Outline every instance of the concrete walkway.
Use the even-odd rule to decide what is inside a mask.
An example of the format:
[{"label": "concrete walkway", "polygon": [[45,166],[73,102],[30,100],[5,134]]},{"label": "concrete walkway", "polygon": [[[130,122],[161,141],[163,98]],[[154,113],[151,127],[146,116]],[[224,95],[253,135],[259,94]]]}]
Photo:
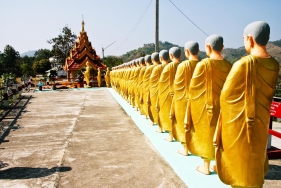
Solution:
[{"label": "concrete walkway", "polygon": [[23,110],[20,117],[16,122],[21,128],[10,132],[0,146],[0,187],[6,188],[25,187],[67,187],[65,188],[103,187],[186,187],[182,180],[176,175],[172,169],[158,153],[142,133],[114,99],[107,89],[71,91],[53,92],[42,92],[34,93],[31,99]]},{"label": "concrete walkway", "polygon": [[[156,126],[151,126],[149,122],[137,112],[113,90],[103,89],[98,89],[46,92],[34,93],[21,113],[20,117],[16,122],[21,128],[10,132],[0,146],[0,187],[65,187],[70,188],[83,187],[143,187],[147,188],[162,187],[198,187],[228,187],[221,182],[215,173],[209,176],[202,175],[194,169],[197,165],[202,165],[199,157],[193,156],[185,157],[175,153],[181,147],[179,142],[167,143],[162,139],[167,135],[155,133]],[[281,187],[281,160],[270,160],[270,171],[266,178],[264,187]],[[2,121],[10,121],[16,114],[12,114]]]}]

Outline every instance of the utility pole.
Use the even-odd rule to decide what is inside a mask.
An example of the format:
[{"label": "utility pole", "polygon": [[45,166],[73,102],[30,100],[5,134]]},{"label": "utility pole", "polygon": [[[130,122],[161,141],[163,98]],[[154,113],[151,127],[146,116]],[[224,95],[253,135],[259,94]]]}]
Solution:
[{"label": "utility pole", "polygon": [[106,47],[104,49],[102,46],[102,54],[104,60],[104,50],[116,42],[118,40],[115,41]]},{"label": "utility pole", "polygon": [[155,52],[159,52],[159,0],[155,0],[156,2],[156,7],[155,14],[156,12],[155,16],[156,20],[155,25]]}]

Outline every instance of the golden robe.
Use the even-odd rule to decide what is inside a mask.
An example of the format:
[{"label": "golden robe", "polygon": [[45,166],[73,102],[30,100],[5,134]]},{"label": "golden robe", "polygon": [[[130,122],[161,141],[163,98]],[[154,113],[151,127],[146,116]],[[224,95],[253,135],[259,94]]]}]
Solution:
[{"label": "golden robe", "polygon": [[172,124],[173,130],[172,132],[175,139],[183,143],[185,143],[185,134],[184,121],[187,107],[187,103],[189,99],[189,87],[192,76],[195,68],[198,62],[199,61],[193,60],[186,60],[179,65],[175,76],[174,85],[174,95],[171,108],[170,117],[172,120]]},{"label": "golden robe", "polygon": [[90,66],[86,66],[86,71],[83,73],[85,81],[86,81],[87,86],[89,86],[90,82]]},{"label": "golden robe", "polygon": [[131,68],[127,68],[125,71],[125,73],[123,79],[123,86],[124,96],[125,100],[129,101],[129,94],[128,87],[129,87],[128,83],[131,72]]},{"label": "golden robe", "polygon": [[158,120],[159,126],[160,127],[164,130],[170,132],[172,131],[172,121],[170,117],[170,111],[172,102],[172,98],[174,93],[174,89],[173,85],[176,72],[177,68],[180,63],[179,63],[172,62],[167,65],[164,68],[161,74],[158,85],[158,97],[156,106],[159,112]]},{"label": "golden robe", "polygon": [[138,82],[140,73],[141,67],[137,67],[135,70],[134,77],[134,81],[133,85],[134,89],[133,94],[134,95],[133,97],[134,103],[133,101],[134,106],[138,108],[138,95],[137,97],[138,93],[137,95],[138,89]]},{"label": "golden robe", "polygon": [[149,89],[150,87],[149,83],[151,74],[153,70],[156,65],[151,65],[147,66],[147,67],[143,76],[142,91],[140,100],[143,101],[143,111],[144,115],[148,116],[148,107],[149,109],[148,103]]},{"label": "golden robe", "polygon": [[111,83],[110,78],[110,72],[108,69],[105,76],[105,79],[107,87],[110,87]]},{"label": "golden robe", "polygon": [[134,84],[133,86],[134,81],[135,71],[136,67],[132,68],[130,68],[130,74],[128,78],[127,84],[128,88],[128,92],[129,100],[130,104],[134,107],[135,104],[134,101],[135,103],[134,98]]},{"label": "golden robe", "polygon": [[149,87],[148,104],[148,114],[151,121],[158,124],[158,112],[156,108],[156,104],[158,96],[158,83],[163,69],[165,65],[159,65],[155,66],[151,74],[149,82]]},{"label": "golden robe", "polygon": [[131,78],[130,86],[131,84],[131,88],[130,92],[131,98],[130,102],[132,106],[133,107],[137,106],[136,103],[136,99],[135,101],[136,96],[136,92],[135,94],[137,83],[138,77],[140,69],[139,67],[135,67],[132,74],[130,80]]},{"label": "golden robe", "polygon": [[143,80],[143,76],[147,67],[141,67],[140,72],[138,79],[138,83],[137,96],[137,102],[138,108],[139,108],[141,113],[144,114],[143,109],[143,100],[141,99],[142,89]]},{"label": "golden robe", "polygon": [[101,72],[99,70],[97,76],[98,87],[102,86],[101,85]]},{"label": "golden robe", "polygon": [[264,182],[264,177],[268,168],[267,153],[266,153],[268,134],[268,128],[270,117],[270,109],[273,95],[276,87],[279,68],[279,63],[273,58],[260,58],[249,55],[241,59],[235,63],[228,76],[222,91],[220,99],[221,107],[221,113],[215,138],[217,171],[222,182],[235,186],[262,186]]},{"label": "golden robe", "polygon": [[188,121],[186,127],[186,144],[189,151],[193,154],[198,155],[204,158],[211,159],[215,159],[215,149],[213,145],[213,139],[215,131],[220,110],[220,96],[223,85],[229,72],[231,68],[231,64],[225,60],[215,60],[207,58],[199,62],[196,67],[193,74],[190,84],[189,94],[188,111],[187,109]]}]

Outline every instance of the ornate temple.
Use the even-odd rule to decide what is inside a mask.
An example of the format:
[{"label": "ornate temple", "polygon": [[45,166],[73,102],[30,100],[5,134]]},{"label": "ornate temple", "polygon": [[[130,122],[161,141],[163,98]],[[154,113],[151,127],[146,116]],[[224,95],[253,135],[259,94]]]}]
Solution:
[{"label": "ornate temple", "polygon": [[81,31],[79,36],[78,37],[78,41],[74,43],[74,47],[70,51],[70,56],[66,59],[64,67],[63,67],[66,72],[67,70],[67,77],[69,81],[75,78],[75,71],[79,71],[84,67],[85,67],[87,61],[88,61],[91,67],[95,70],[99,68],[102,70],[106,69],[106,65],[103,64],[101,58],[100,60],[100,56],[97,55],[95,50],[92,46],[88,39],[87,32],[84,31],[84,19],[82,22],[82,31]]}]

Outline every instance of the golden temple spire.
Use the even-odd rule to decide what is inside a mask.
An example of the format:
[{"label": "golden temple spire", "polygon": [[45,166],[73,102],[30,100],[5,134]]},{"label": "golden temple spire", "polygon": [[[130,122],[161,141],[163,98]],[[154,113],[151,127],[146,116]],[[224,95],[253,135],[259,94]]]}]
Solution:
[{"label": "golden temple spire", "polygon": [[84,32],[84,24],[85,26],[83,15],[82,16],[82,32]]}]

